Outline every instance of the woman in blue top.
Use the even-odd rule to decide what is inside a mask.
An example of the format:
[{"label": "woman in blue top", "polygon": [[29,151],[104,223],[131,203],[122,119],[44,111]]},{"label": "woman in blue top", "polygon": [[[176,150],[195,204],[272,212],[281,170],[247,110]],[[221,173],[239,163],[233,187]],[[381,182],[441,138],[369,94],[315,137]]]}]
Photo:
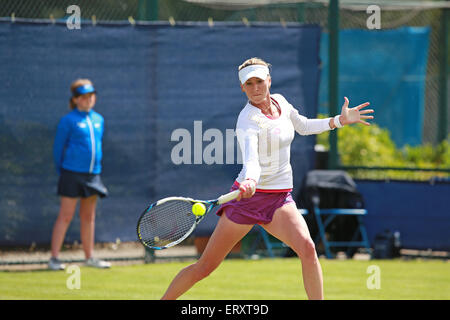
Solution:
[{"label": "woman in blue top", "polygon": [[80,234],[87,265],[102,268],[110,268],[110,263],[92,257],[94,245],[95,212],[98,196],[105,197],[109,193],[100,178],[102,153],[102,143],[104,120],[100,114],[92,110],[96,102],[96,92],[91,81],[87,79],[79,79],[71,84],[72,96],[70,100],[71,112],[61,118],[56,133],[53,152],[54,160],[57,171],[60,175],[58,185],[58,194],[61,198],[59,214],[53,229],[51,245],[51,258],[49,262],[49,268],[53,270],[61,270],[65,267],[58,257],[66,232],[74,215],[77,203],[80,198]]}]

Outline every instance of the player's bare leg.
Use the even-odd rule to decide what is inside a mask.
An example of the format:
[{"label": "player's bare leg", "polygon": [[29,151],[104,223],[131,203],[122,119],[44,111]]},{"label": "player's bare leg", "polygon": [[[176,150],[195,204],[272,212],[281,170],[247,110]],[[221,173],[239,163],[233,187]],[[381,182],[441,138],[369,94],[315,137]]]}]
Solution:
[{"label": "player's bare leg", "polygon": [[304,219],[297,209],[295,203],[289,203],[276,210],[272,222],[263,226],[266,230],[292,248],[297,254],[301,260],[303,281],[306,293],[309,299],[323,299],[323,278],[321,266],[316,252],[314,243],[311,238],[307,225]]},{"label": "player's bare leg", "polygon": [[88,259],[92,256],[94,247],[95,220],[95,214],[97,199],[97,194],[89,197],[80,199],[80,235],[82,244],[86,259]]},{"label": "player's bare leg", "polygon": [[226,256],[236,244],[240,240],[248,233],[253,226],[251,225],[243,225],[237,224],[229,220],[223,212],[218,223],[202,255],[197,262],[181,270],[173,280],[162,298],[163,300],[176,299],[192,287],[196,283],[206,277],[219,266]]},{"label": "player's bare leg", "polygon": [[51,244],[51,256],[56,258],[59,254],[62,245],[65,237],[66,232],[71,222],[75,212],[78,198],[73,198],[69,197],[61,196],[60,208],[58,216],[53,228]]}]

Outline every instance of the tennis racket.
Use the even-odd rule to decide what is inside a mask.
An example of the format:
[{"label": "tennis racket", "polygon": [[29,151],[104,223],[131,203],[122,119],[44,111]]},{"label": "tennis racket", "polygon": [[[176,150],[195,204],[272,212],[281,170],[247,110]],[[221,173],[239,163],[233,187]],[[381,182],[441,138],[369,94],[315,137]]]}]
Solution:
[{"label": "tennis racket", "polygon": [[[212,200],[195,200],[191,198],[179,197],[170,197],[162,199],[154,203],[147,207],[140,217],[137,224],[137,234],[140,241],[143,245],[152,249],[165,249],[177,245],[189,236],[204,217],[216,207],[220,205],[233,200],[239,196],[240,190],[236,190]],[[196,203],[201,203],[205,206],[206,210],[204,214],[200,216],[193,215],[192,206]]]}]

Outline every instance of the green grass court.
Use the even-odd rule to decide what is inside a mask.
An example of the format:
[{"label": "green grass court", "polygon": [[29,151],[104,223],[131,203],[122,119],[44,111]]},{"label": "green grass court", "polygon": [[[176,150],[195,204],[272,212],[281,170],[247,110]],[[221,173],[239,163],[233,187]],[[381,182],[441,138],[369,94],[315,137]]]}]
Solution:
[{"label": "green grass court", "polygon": [[[72,275],[63,271],[57,272],[44,270],[34,271],[0,271],[0,300],[17,299],[26,300],[31,299],[108,300],[121,299],[126,300],[159,299],[177,272],[193,261],[186,261],[124,266],[114,266],[108,270],[101,270],[84,267],[80,268],[81,289],[67,289],[66,280]],[[448,262],[441,260],[372,260],[368,261],[346,260],[321,260],[324,276],[324,290],[326,299],[348,300],[405,299],[450,299],[450,271]],[[301,264],[297,258],[253,260],[228,259],[211,275],[196,285],[181,298],[196,300],[288,300],[306,299],[301,276]],[[380,289],[367,289],[367,279],[374,274],[367,272],[367,268],[375,264],[380,270]]]}]

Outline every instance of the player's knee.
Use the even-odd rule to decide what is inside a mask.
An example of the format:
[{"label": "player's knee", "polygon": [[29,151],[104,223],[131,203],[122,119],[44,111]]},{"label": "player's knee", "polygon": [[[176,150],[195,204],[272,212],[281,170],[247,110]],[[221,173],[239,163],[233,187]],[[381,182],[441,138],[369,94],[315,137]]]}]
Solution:
[{"label": "player's knee", "polygon": [[95,221],[95,211],[85,211],[81,212],[80,210],[80,221],[83,223],[94,223]]},{"label": "player's knee", "polygon": [[60,212],[59,216],[58,217],[58,221],[60,224],[64,224],[67,225],[71,223],[73,216],[73,214],[72,213]]},{"label": "player's knee", "polygon": [[87,216],[85,217],[80,217],[80,221],[83,223],[90,224],[94,224],[95,222],[95,218],[92,216]]},{"label": "player's knee", "polygon": [[214,265],[209,263],[203,263],[197,262],[196,265],[196,269],[195,276],[197,277],[197,281],[201,280],[207,277],[215,270],[217,266]]},{"label": "player's knee", "polygon": [[312,239],[307,239],[309,240],[304,241],[298,253],[299,256],[302,261],[306,262],[310,262],[314,261],[317,257],[315,245]]}]

